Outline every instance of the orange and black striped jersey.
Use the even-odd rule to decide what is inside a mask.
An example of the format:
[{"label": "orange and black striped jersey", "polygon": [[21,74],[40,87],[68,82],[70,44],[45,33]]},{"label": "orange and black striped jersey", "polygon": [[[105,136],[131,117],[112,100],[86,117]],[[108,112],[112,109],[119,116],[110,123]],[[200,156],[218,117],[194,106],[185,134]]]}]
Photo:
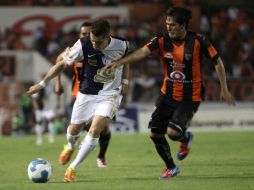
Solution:
[{"label": "orange and black striped jersey", "polygon": [[72,94],[73,98],[76,98],[77,94],[79,91],[80,77],[82,70],[83,63],[82,62],[78,62],[74,64],[73,67],[73,75],[72,90]]},{"label": "orange and black striped jersey", "polygon": [[[78,62],[74,64],[73,67],[73,73],[72,80],[73,78],[72,85],[72,97],[75,98],[76,98],[78,92],[79,92],[80,76],[82,71],[83,63],[84,62]],[[63,51],[60,55],[62,56],[64,53]]]},{"label": "orange and black striped jersey", "polygon": [[201,101],[204,97],[204,89],[201,71],[202,65],[201,61],[203,55],[214,62],[219,56],[216,50],[208,40],[205,36],[191,32],[187,32],[185,39],[180,43],[175,43],[166,33],[164,36],[158,37],[153,38],[146,46],[154,53],[160,56],[160,61],[162,65],[164,74],[163,85],[162,83],[161,92],[164,94],[177,101],[193,101],[197,102]]}]

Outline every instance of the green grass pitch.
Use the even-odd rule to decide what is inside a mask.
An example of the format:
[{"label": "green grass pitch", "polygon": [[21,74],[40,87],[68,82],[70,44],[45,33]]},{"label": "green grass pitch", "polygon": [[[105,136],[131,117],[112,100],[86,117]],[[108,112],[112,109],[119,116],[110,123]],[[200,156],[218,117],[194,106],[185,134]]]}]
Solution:
[{"label": "green grass pitch", "polygon": [[[77,182],[73,183],[63,183],[63,175],[67,166],[58,165],[58,156],[66,139],[64,135],[57,136],[56,144],[50,144],[46,141],[46,137],[43,145],[39,147],[35,145],[35,136],[13,137],[6,137],[0,138],[0,190],[38,190],[42,189],[49,190],[150,190],[235,190],[249,190],[254,189],[254,131],[236,131],[234,132],[194,132],[194,139],[192,149],[190,154],[184,161],[176,161],[176,154],[178,147],[178,143],[170,142],[173,156],[181,171],[179,176],[169,180],[161,181],[158,179],[164,166],[147,134],[112,134],[112,140],[107,155],[108,168],[96,168],[95,160],[98,150],[98,146],[81,165],[77,173]],[[27,167],[30,161],[38,157],[44,158],[49,161],[53,166],[53,177],[48,183],[40,184],[30,182],[27,177]]]}]

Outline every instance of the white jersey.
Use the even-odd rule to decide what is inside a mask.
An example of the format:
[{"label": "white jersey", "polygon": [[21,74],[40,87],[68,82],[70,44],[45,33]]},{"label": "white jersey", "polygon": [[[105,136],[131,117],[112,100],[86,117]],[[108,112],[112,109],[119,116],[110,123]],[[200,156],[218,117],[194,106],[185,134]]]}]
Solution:
[{"label": "white jersey", "polygon": [[67,64],[71,65],[76,63],[78,61],[83,60],[83,65],[84,65],[80,82],[79,91],[84,94],[97,95],[115,95],[120,93],[122,86],[121,82],[122,78],[123,66],[118,67],[114,70],[104,69],[103,67],[108,64],[123,57],[127,54],[128,50],[128,42],[125,40],[113,37],[110,37],[110,42],[108,46],[101,52],[94,49],[91,42],[89,37],[85,37],[78,40],[72,47],[68,49],[64,52],[63,57]]}]

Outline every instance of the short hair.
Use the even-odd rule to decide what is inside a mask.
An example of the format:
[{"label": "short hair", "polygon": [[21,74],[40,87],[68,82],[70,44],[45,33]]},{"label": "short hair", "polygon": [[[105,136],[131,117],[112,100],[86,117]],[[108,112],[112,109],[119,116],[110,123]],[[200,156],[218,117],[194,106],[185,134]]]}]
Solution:
[{"label": "short hair", "polygon": [[110,34],[110,25],[108,21],[103,19],[101,19],[94,21],[92,24],[91,28],[91,32],[94,36],[98,37],[99,36],[105,36],[109,34]]},{"label": "short hair", "polygon": [[87,21],[86,21],[82,23],[81,27],[91,27],[92,25],[92,23]]},{"label": "short hair", "polygon": [[179,25],[185,24],[186,28],[188,28],[189,21],[191,18],[192,13],[189,9],[182,7],[170,7],[167,11],[167,13],[166,11],[167,16],[174,17],[175,21],[179,24],[181,24]]}]

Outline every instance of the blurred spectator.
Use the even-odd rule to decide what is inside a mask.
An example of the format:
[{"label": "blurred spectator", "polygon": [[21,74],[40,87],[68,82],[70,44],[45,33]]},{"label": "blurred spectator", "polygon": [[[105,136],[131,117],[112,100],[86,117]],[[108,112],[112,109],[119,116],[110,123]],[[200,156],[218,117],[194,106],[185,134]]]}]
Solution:
[{"label": "blurred spectator", "polygon": [[20,135],[24,134],[23,128],[24,126],[24,118],[17,112],[15,113],[14,114],[12,118],[12,135]]},{"label": "blurred spectator", "polygon": [[33,111],[32,101],[31,99],[28,95],[24,94],[20,97],[19,103],[20,109],[21,114],[20,114],[21,116],[24,120],[24,125],[27,131],[28,133],[29,131],[32,127],[33,123],[33,116],[34,118]]},{"label": "blurred spectator", "polygon": [[[208,6],[205,1],[189,0],[176,0],[172,1],[154,0],[141,0],[137,1],[131,0],[80,0],[76,1],[72,0],[31,0],[30,5],[41,6],[111,6],[124,5],[136,3],[164,3],[166,7],[170,3],[176,5],[200,7],[201,15],[199,19],[199,29],[200,33],[206,34],[219,52],[225,64],[226,71],[229,77],[244,77],[253,76],[254,70],[254,20],[250,13],[244,9],[231,6],[217,7]],[[133,21],[128,24],[125,20],[121,23],[114,23],[112,34],[118,36],[129,39],[130,45],[130,50],[134,50],[138,47],[142,46],[146,41],[154,36],[158,36],[164,33],[164,24],[165,20],[159,20],[163,15],[159,15],[155,18],[142,23]],[[73,45],[78,37],[78,33],[75,28],[68,32],[60,30],[56,32],[53,36],[49,35],[51,28],[46,26],[39,26],[32,34],[34,40],[34,44],[33,48],[38,50],[41,54],[46,56],[53,64],[59,51],[63,51],[62,47]],[[19,34],[13,32],[5,28],[0,34],[0,49],[22,49],[26,48]],[[153,73],[147,70],[159,64],[159,60],[151,60],[147,59],[147,68],[136,67],[131,69],[135,86],[144,84],[137,77],[146,73],[147,79],[160,75],[157,73]],[[146,99],[147,94],[145,91],[133,91],[135,100]],[[207,77],[214,77],[214,70],[207,63],[203,69]],[[0,67],[0,80],[6,77],[6,68]],[[161,78],[156,78],[154,83],[155,89],[160,87]],[[5,1],[1,4],[12,5],[18,4],[18,1]]]}]

